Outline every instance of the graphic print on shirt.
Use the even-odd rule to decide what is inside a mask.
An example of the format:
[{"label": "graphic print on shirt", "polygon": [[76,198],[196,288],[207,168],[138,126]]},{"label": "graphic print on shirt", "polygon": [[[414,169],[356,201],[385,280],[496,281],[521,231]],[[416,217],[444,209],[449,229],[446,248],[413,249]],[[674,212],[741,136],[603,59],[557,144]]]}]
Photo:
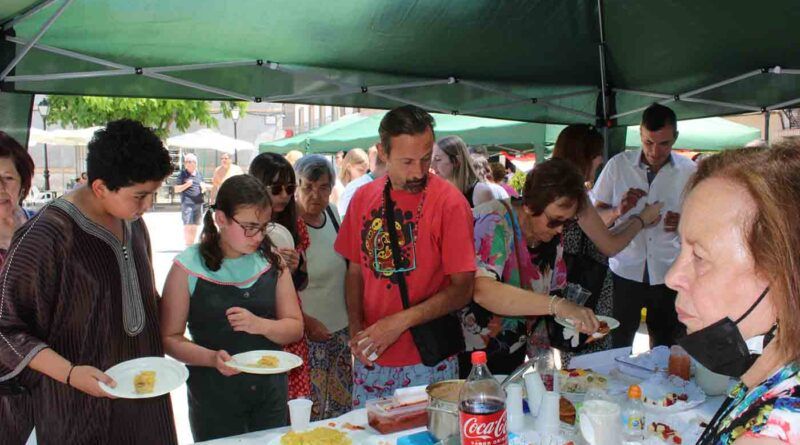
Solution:
[{"label": "graphic print on shirt", "polygon": [[379,207],[370,211],[368,217],[363,219],[361,235],[362,243],[361,248],[363,259],[377,278],[388,278],[387,289],[390,289],[392,284],[397,284],[397,277],[394,272],[408,273],[416,269],[416,244],[414,238],[414,231],[413,212],[395,208],[395,227],[401,252],[399,265],[395,265],[389,233],[385,228],[386,222],[383,216],[383,209]]}]

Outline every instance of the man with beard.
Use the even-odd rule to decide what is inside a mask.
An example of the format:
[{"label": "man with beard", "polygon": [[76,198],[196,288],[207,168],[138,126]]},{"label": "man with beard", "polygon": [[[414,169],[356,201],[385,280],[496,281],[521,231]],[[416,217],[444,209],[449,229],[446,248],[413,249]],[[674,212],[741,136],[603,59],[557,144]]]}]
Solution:
[{"label": "man with beard", "polygon": [[[355,356],[353,399],[354,407],[363,406],[366,400],[392,394],[396,388],[420,385],[457,377],[458,365],[455,355],[436,363],[425,364],[410,329],[457,311],[471,300],[474,274],[473,218],[467,201],[457,189],[446,181],[428,173],[434,144],[433,117],[416,106],[404,106],[388,112],[380,123],[379,156],[385,161],[387,174],[362,187],[353,197],[335,245],[336,251],[350,261],[345,284],[352,352]],[[394,227],[398,252],[393,252],[390,233],[386,228]],[[404,309],[401,280],[405,281],[408,308]],[[458,329],[448,335],[462,335]],[[394,208],[390,216],[386,207]],[[386,222],[390,217],[394,224]]]}]

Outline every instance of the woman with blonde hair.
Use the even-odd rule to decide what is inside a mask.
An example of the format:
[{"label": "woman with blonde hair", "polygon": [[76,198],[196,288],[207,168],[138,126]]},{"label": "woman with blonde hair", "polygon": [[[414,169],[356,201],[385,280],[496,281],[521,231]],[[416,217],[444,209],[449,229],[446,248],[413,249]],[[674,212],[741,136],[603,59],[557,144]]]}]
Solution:
[{"label": "woman with blonde hair", "polygon": [[353,148],[347,152],[343,159],[336,179],[336,183],[331,196],[331,202],[338,205],[339,198],[344,191],[344,188],[353,180],[357,179],[365,174],[369,168],[369,158],[366,152],[360,148]]},{"label": "woman with blonde hair", "polygon": [[459,136],[449,136],[439,140],[434,146],[431,167],[436,174],[451,183],[462,192],[472,208],[493,199],[492,191],[484,181],[484,178],[475,171],[466,143]]},{"label": "woman with blonde hair", "polygon": [[681,251],[665,278],[667,286],[677,291],[676,310],[680,321],[686,325],[688,335],[676,341],[699,363],[711,371],[739,379],[697,442],[702,445],[800,444],[800,330],[800,268],[800,233],[796,226],[800,216],[800,143],[780,146],[747,148],[722,152],[701,162],[694,176],[687,185],[679,228]]}]

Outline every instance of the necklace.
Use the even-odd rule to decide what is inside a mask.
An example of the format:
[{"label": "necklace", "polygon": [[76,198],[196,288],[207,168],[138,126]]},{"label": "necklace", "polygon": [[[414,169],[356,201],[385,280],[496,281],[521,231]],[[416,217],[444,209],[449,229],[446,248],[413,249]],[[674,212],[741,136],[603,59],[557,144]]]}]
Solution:
[{"label": "necklace", "polygon": [[[418,228],[420,224],[423,208],[427,193],[427,180],[421,194],[421,198],[417,207],[415,217],[411,225],[412,227],[412,239],[411,241],[415,243],[418,236]],[[386,183],[382,195],[381,201],[382,223],[384,227],[387,227],[388,221],[387,216],[387,211],[386,198],[391,199],[390,193],[391,191],[391,181],[387,175]],[[390,230],[394,230],[393,226]]]}]

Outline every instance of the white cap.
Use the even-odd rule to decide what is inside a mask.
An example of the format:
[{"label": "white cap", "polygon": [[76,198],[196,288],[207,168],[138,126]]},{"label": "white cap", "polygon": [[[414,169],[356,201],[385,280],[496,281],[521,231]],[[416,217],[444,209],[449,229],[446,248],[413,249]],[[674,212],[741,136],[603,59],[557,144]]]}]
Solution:
[{"label": "white cap", "polygon": [[195,154],[191,153],[188,153],[184,155],[184,162],[187,162],[192,161],[196,163],[197,162],[197,158]]}]

